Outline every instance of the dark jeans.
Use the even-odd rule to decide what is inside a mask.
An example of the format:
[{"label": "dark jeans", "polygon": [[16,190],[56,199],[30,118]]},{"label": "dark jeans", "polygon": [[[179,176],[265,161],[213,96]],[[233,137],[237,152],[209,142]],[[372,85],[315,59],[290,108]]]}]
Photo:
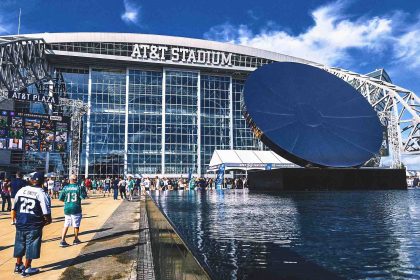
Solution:
[{"label": "dark jeans", "polygon": [[15,244],[14,249],[14,256],[15,258],[19,257],[23,257],[25,254],[27,259],[38,259],[40,256],[41,245],[42,239],[42,228],[38,229],[30,230],[16,230]]},{"label": "dark jeans", "polygon": [[114,193],[113,192],[114,196],[113,195],[115,201],[116,200],[118,199],[118,188],[115,188],[113,189]]},{"label": "dark jeans", "polygon": [[6,201],[8,205],[7,210],[7,211],[11,211],[11,207],[12,203],[11,204],[11,199],[10,195],[7,196],[2,194],[2,211],[6,211],[5,210]]},{"label": "dark jeans", "polygon": [[125,188],[123,189],[120,188],[120,193],[121,199],[125,199],[123,198],[127,199],[126,190]]}]

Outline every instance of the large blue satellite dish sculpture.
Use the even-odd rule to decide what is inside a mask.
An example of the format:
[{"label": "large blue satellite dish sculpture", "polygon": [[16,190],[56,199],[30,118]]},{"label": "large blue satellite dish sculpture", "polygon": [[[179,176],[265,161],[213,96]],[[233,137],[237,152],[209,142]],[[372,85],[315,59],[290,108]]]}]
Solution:
[{"label": "large blue satellite dish sculpture", "polygon": [[246,81],[244,89],[244,114],[247,121],[254,133],[264,144],[284,158],[301,166],[334,167],[359,167],[371,158],[379,153],[383,135],[383,129],[377,114],[365,98],[350,85],[341,79],[319,68],[299,63],[279,62],[266,65],[251,73]]}]

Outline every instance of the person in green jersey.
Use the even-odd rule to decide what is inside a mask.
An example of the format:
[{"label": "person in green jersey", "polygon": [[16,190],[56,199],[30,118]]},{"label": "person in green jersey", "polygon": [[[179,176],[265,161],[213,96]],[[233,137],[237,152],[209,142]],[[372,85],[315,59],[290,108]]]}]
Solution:
[{"label": "person in green jersey", "polygon": [[66,236],[69,226],[72,226],[74,229],[75,238],[72,245],[76,245],[81,243],[78,238],[80,225],[82,217],[82,213],[81,200],[86,198],[87,196],[85,189],[80,186],[76,183],[77,178],[76,175],[70,175],[70,184],[66,185],[63,189],[60,194],[59,199],[64,202],[64,213],[65,217],[64,226],[60,243],[60,247],[65,247],[70,245],[65,241]]},{"label": "person in green jersey", "polygon": [[95,194],[98,186],[98,180],[95,178],[92,182],[92,193]]},{"label": "person in green jersey", "polygon": [[130,176],[128,176],[128,181],[127,188],[129,196],[129,200],[132,201],[133,199],[135,183],[134,179]]}]

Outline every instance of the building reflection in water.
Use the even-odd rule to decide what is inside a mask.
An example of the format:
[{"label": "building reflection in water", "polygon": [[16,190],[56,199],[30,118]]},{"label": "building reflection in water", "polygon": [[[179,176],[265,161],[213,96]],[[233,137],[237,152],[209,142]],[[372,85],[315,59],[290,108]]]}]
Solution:
[{"label": "building reflection in water", "polygon": [[298,192],[275,195],[259,193],[250,193],[240,190],[198,192],[169,192],[163,196],[154,196],[158,204],[173,222],[194,252],[221,279],[286,279],[292,277],[299,279],[307,279],[308,275],[316,275],[316,278],[329,279],[349,278],[353,279],[376,278],[391,278],[414,279],[420,276],[420,217],[419,210],[420,192],[410,191],[340,192]]}]

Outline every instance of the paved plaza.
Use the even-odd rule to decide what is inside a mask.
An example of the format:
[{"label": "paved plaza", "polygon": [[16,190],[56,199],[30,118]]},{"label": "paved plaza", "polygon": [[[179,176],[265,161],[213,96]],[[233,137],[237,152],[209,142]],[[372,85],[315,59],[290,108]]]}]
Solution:
[{"label": "paved plaza", "polygon": [[[33,261],[33,267],[38,267],[42,271],[38,274],[30,277],[30,279],[61,279],[74,279],[84,277],[83,270],[89,271],[89,267],[96,267],[93,271],[101,270],[96,265],[101,261],[105,267],[107,263],[106,258],[109,262],[116,263],[111,259],[105,257],[125,252],[131,250],[130,244],[135,247],[137,242],[138,234],[138,224],[132,221],[138,221],[139,209],[139,202],[123,202],[119,200],[114,200],[110,197],[104,198],[98,195],[93,195],[83,202],[83,217],[80,238],[83,244],[62,248],[58,247],[64,220],[63,203],[56,199],[52,200],[52,214],[53,222],[44,228],[43,235],[43,242],[41,252],[41,258]],[[13,274],[15,260],[13,256],[15,229],[10,223],[9,213],[1,212],[0,217],[0,279],[21,279],[21,275]],[[124,268],[120,268],[120,277],[129,273],[128,262],[132,260],[124,255],[120,255],[119,259]],[[112,219],[112,213],[125,212],[125,220],[119,217]],[[73,233],[66,238],[70,244],[73,240]],[[114,265],[110,269],[118,269],[118,265]],[[67,267],[71,268],[63,274]],[[68,233],[72,233],[71,227]],[[81,268],[82,263],[85,267]],[[115,211],[118,207],[119,211]],[[116,247],[118,252],[114,250]]]}]

